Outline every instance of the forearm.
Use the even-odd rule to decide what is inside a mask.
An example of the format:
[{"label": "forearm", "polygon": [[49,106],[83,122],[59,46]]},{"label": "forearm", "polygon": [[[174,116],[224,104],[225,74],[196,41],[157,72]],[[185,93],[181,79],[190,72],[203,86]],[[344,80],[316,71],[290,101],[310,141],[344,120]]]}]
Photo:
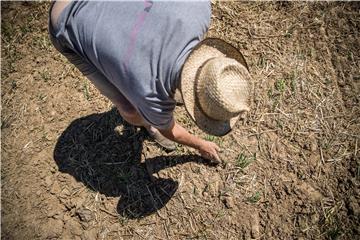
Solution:
[{"label": "forearm", "polygon": [[203,157],[208,159],[215,163],[219,163],[220,159],[218,155],[218,151],[220,151],[220,149],[215,143],[206,141],[195,136],[191,134],[185,129],[177,123],[173,122],[170,128],[166,130],[158,130],[160,131],[162,135],[171,140],[184,145],[197,149]]},{"label": "forearm", "polygon": [[161,133],[167,138],[178,143],[194,148],[199,150],[204,141],[204,140],[201,139],[191,134],[184,128],[180,125],[175,122],[174,122],[170,128],[166,130],[160,130]]}]

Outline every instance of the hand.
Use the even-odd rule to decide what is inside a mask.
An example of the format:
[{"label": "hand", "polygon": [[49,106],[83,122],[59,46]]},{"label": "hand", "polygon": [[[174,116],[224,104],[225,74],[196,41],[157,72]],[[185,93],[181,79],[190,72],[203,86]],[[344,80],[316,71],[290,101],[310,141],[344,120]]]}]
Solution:
[{"label": "hand", "polygon": [[218,155],[218,151],[220,151],[220,149],[215,143],[207,141],[203,141],[198,150],[200,151],[201,156],[211,161],[220,162],[220,159]]}]

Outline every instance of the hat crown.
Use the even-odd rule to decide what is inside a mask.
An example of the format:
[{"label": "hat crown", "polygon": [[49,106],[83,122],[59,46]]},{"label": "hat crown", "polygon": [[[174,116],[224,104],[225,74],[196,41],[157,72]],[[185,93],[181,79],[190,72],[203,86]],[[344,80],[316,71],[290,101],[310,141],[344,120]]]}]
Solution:
[{"label": "hat crown", "polygon": [[201,108],[207,116],[215,120],[223,121],[228,120],[236,116],[241,112],[249,110],[248,103],[249,93],[248,80],[250,76],[246,68],[237,61],[231,58],[223,57],[216,57],[205,62],[201,69],[196,82],[196,91],[198,100]]}]

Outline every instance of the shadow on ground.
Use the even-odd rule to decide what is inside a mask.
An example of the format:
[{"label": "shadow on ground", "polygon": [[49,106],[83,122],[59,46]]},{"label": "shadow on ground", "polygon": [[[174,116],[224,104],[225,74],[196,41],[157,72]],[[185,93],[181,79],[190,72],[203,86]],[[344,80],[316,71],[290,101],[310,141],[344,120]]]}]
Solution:
[{"label": "shadow on ground", "polygon": [[189,155],[184,156],[158,157],[148,159],[143,163],[141,163],[142,146],[146,134],[143,130],[139,130],[127,124],[120,116],[114,108],[107,112],[99,114],[93,114],[73,121],[61,135],[54,149],[54,158],[61,172],[70,174],[78,181],[82,182],[91,189],[107,196],[115,197],[119,196],[120,198],[117,208],[118,213],[124,217],[133,218],[141,218],[149,215],[164,207],[174,194],[178,187],[178,182],[171,179],[164,179],[155,177],[151,175],[165,168],[192,161],[206,163],[200,157]]}]

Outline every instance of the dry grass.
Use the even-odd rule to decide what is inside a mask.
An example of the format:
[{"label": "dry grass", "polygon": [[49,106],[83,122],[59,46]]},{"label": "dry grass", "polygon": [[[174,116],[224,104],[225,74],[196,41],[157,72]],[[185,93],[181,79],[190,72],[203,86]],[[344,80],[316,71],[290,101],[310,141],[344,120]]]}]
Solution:
[{"label": "dry grass", "polygon": [[241,50],[247,60],[254,80],[252,109],[246,118],[240,121],[232,133],[221,139],[204,134],[191,122],[182,108],[176,109],[175,116],[179,122],[193,133],[221,145],[223,162],[215,167],[196,157],[191,149],[181,146],[173,153],[166,153],[146,138],[146,133],[123,123],[108,101],[101,96],[90,82],[53,49],[47,38],[46,23],[48,3],[10,3],[2,4],[2,132],[3,236],[10,238],[36,237],[43,239],[54,234],[54,224],[63,226],[57,237],[91,239],[279,239],[349,239],[359,235],[359,190],[360,172],[359,147],[360,130],[359,19],[359,3],[251,2],[214,2],[213,17],[208,36],[223,38]]}]

